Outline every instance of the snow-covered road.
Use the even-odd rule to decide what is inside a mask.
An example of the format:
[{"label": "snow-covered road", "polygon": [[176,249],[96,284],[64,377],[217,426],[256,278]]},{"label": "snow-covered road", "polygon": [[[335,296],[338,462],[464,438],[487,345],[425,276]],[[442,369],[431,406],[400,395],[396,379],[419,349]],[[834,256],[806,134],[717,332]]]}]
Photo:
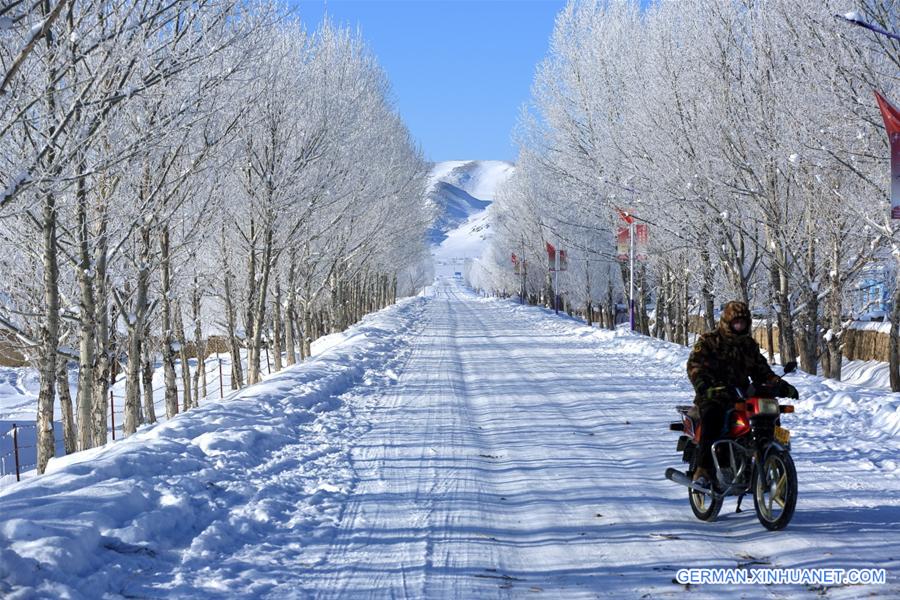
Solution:
[{"label": "snow-covered road", "polygon": [[[828,389],[818,378],[792,378],[806,396],[792,422],[801,493],[794,521],[785,532],[770,533],[758,524],[749,501],[740,515],[728,501],[717,523],[699,523],[690,513],[685,489],[662,478],[666,467],[680,465],[667,424],[674,418],[673,405],[690,402],[691,391],[684,375],[685,349],[624,333],[601,332],[539,309],[477,297],[451,280],[441,280],[422,297],[366,319],[347,339],[310,363],[282,372],[230,402],[213,404],[83,459],[64,458],[51,474],[0,493],[0,592],[19,595],[68,593],[73,597],[221,597],[320,598],[697,597],[843,597],[900,596],[900,475],[897,437],[873,426],[885,417],[870,408],[884,402],[859,390]],[[677,568],[702,566],[886,568],[888,585],[821,587],[806,586],[700,587],[673,583]],[[90,559],[67,560],[72,550],[94,554]],[[94,530],[92,541],[73,540]]]},{"label": "snow-covered road", "polygon": [[[312,574],[312,588],[326,597],[393,596],[397,597],[464,598],[505,596],[504,590],[571,594],[580,590],[590,595],[607,587],[611,575],[617,586],[640,587],[661,575],[671,581],[674,542],[653,538],[654,531],[684,520],[684,499],[659,477],[670,454],[672,438],[656,426],[664,416],[652,408],[670,403],[671,377],[640,357],[598,352],[597,341],[544,326],[547,319],[524,320],[515,312],[474,299],[448,285],[436,287],[426,321],[398,383],[375,410],[372,430],[361,438],[351,455],[359,481],[350,500],[328,561]],[[646,430],[655,428],[654,441],[647,440]],[[650,577],[654,568],[670,572]]]}]

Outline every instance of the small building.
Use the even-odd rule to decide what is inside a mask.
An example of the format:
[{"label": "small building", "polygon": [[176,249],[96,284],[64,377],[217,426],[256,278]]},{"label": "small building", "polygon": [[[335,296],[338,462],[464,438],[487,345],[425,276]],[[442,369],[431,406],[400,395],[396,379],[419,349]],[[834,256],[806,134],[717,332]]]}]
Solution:
[{"label": "small building", "polygon": [[858,277],[857,281],[849,293],[849,304],[847,308],[850,317],[856,320],[871,321],[882,321],[888,318],[890,310],[891,297],[896,268],[893,259],[889,256],[881,256],[863,269]]}]

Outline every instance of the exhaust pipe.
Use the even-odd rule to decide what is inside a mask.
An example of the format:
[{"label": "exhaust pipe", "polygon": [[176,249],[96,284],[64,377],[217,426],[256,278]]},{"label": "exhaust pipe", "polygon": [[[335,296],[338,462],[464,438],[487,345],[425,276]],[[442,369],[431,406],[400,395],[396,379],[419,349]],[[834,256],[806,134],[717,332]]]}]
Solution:
[{"label": "exhaust pipe", "polygon": [[666,478],[674,482],[685,486],[702,493],[712,495],[712,492],[710,488],[704,487],[694,482],[684,473],[674,468],[668,468],[665,473]]}]

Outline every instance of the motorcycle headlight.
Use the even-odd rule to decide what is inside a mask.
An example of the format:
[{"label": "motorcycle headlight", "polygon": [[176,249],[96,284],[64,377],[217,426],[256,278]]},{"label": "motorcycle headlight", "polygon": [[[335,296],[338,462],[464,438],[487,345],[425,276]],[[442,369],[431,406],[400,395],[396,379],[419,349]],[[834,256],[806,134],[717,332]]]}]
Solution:
[{"label": "motorcycle headlight", "polygon": [[774,399],[764,398],[759,398],[758,409],[759,414],[776,415],[780,414],[778,401]]}]

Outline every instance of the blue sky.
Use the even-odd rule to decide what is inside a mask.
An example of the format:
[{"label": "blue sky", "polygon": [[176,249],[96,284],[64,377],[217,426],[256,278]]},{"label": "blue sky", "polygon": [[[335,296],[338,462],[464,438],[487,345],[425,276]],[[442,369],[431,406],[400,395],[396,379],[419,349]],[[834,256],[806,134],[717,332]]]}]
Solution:
[{"label": "blue sky", "polygon": [[[565,6],[565,0],[327,0],[327,10],[334,22],[359,28],[390,79],[397,108],[429,160],[494,159],[514,161],[517,153],[510,138],[521,105],[528,100],[536,64],[546,55],[556,13]],[[302,19],[311,30],[321,21],[326,5],[325,0],[292,0]]]}]

